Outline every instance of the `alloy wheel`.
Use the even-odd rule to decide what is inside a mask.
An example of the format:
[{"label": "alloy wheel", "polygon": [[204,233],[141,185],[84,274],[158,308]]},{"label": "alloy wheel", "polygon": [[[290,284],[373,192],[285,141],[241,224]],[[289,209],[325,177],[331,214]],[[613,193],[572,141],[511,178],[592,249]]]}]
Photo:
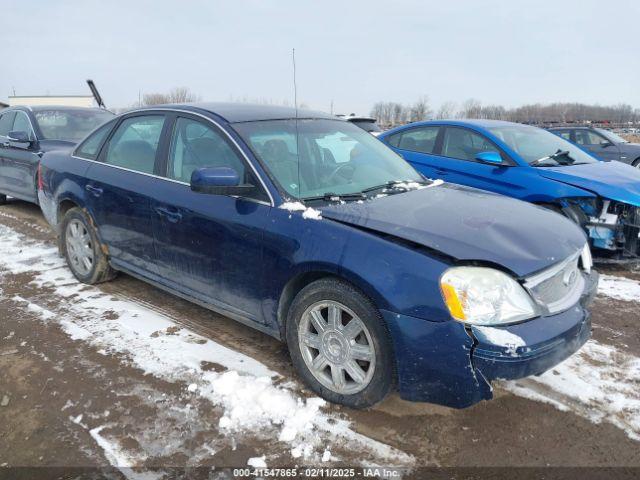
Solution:
[{"label": "alloy wheel", "polygon": [[365,323],[351,310],[343,304],[333,301],[323,301],[311,305],[304,313],[298,325],[298,337],[299,347],[306,365],[310,372],[322,385],[336,393],[345,395],[360,392],[371,382],[376,366],[376,354],[372,337]]},{"label": "alloy wheel", "polygon": [[85,225],[79,220],[73,219],[68,223],[66,233],[66,247],[67,253],[71,266],[75,272],[82,276],[88,275],[92,271],[94,260],[94,255],[92,241],[91,237]]}]

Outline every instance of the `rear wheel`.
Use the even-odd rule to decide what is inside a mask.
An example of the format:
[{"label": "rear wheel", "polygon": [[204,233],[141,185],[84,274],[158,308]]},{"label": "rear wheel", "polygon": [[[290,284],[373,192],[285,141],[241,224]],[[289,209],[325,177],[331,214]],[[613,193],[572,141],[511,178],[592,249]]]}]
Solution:
[{"label": "rear wheel", "polygon": [[103,251],[91,222],[87,214],[79,208],[72,208],[65,214],[62,224],[62,231],[60,239],[60,247],[74,276],[83,283],[94,284],[110,280],[115,277],[115,272],[109,265],[107,257]]},{"label": "rear wheel", "polygon": [[368,298],[347,283],[336,279],[322,279],[309,285],[298,293],[289,311],[286,333],[287,341],[294,367],[312,390],[325,399],[355,408],[366,408],[382,400],[390,391],[394,383],[394,358],[389,335],[378,311]]},{"label": "rear wheel", "polygon": [[4,194],[0,194],[0,205],[3,205],[7,203],[7,196]]}]

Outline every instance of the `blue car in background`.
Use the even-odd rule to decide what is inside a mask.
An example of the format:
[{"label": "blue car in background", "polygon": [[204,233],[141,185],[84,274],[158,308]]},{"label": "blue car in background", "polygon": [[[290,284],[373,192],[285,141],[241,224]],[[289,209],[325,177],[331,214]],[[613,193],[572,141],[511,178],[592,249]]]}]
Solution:
[{"label": "blue car in background", "polygon": [[599,161],[575,145],[543,129],[509,122],[490,120],[462,120],[458,121],[432,121],[413,123],[386,132],[378,137],[400,154],[425,176],[494,192],[520,199],[551,209],[566,216],[582,227],[599,255],[619,259],[637,258],[640,253],[638,238],[640,231],[640,170],[619,162]]},{"label": "blue car in background", "polygon": [[42,158],[39,197],[43,213],[59,235],[60,247],[74,276],[88,284],[111,280],[119,270],[286,341],[295,368],[311,389],[326,399],[354,407],[369,407],[397,387],[402,397],[462,408],[492,397],[491,381],[498,378],[519,378],[544,372],[575,352],[591,336],[589,304],[598,284],[584,233],[569,220],[540,208],[499,195],[450,184],[431,183],[372,135],[352,123],[321,113],[282,107],[229,104],[198,104],[147,108],[129,112],[93,132],[72,151],[47,152]]}]

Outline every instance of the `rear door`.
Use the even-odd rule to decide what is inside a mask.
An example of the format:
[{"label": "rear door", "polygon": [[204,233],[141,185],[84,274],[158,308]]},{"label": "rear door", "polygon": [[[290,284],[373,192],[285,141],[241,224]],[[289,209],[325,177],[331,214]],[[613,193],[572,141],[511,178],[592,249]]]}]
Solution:
[{"label": "rear door", "polygon": [[574,129],[575,143],[594,155],[598,158],[604,160],[620,160],[621,153],[619,147],[611,142],[602,135],[595,131],[590,129]]},{"label": "rear door", "polygon": [[[2,140],[3,144],[2,155],[2,171],[3,183],[9,194],[26,201],[37,202],[36,174],[40,158],[38,144],[30,118],[25,112],[18,110],[14,115],[12,124]],[[25,133],[31,141],[30,145],[13,142],[9,139],[9,132],[16,132],[16,131]]]},{"label": "rear door", "polygon": [[146,112],[125,117],[113,131],[101,151],[97,162],[93,162],[87,173],[86,194],[88,206],[98,227],[98,231],[103,242],[107,244],[111,259],[115,265],[146,276],[156,274],[154,243],[151,222],[150,199],[158,189],[158,184],[165,181],[157,176],[157,160],[160,156],[162,133],[165,127],[166,117],[161,113]]},{"label": "rear door", "polygon": [[438,157],[434,155],[441,127],[439,126],[430,125],[428,126],[419,126],[401,131],[387,138],[386,142],[390,145],[398,152],[421,173],[429,178],[443,178],[445,173],[440,167],[440,163]]},{"label": "rear door", "polygon": [[[154,193],[151,205],[153,232],[155,237],[159,271],[164,283],[205,302],[216,305],[231,313],[263,323],[261,308],[263,277],[263,233],[271,208],[269,198],[244,156],[221,128],[203,118],[180,113],[175,120],[170,140],[165,171],[166,179]],[[232,167],[245,182],[255,184],[259,190],[245,198],[197,193],[190,190],[191,173],[199,167]]]}]

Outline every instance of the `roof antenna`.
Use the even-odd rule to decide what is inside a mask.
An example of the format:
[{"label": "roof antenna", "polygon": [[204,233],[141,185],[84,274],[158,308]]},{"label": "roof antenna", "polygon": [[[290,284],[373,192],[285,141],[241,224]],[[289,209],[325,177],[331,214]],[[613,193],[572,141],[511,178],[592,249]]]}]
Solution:
[{"label": "roof antenna", "polygon": [[297,167],[298,181],[297,183],[298,197],[300,197],[301,191],[300,160],[299,141],[298,118],[297,86],[296,79],[296,70],[295,51],[295,47],[292,50],[293,84],[294,92],[295,125],[296,137],[296,145]]}]

